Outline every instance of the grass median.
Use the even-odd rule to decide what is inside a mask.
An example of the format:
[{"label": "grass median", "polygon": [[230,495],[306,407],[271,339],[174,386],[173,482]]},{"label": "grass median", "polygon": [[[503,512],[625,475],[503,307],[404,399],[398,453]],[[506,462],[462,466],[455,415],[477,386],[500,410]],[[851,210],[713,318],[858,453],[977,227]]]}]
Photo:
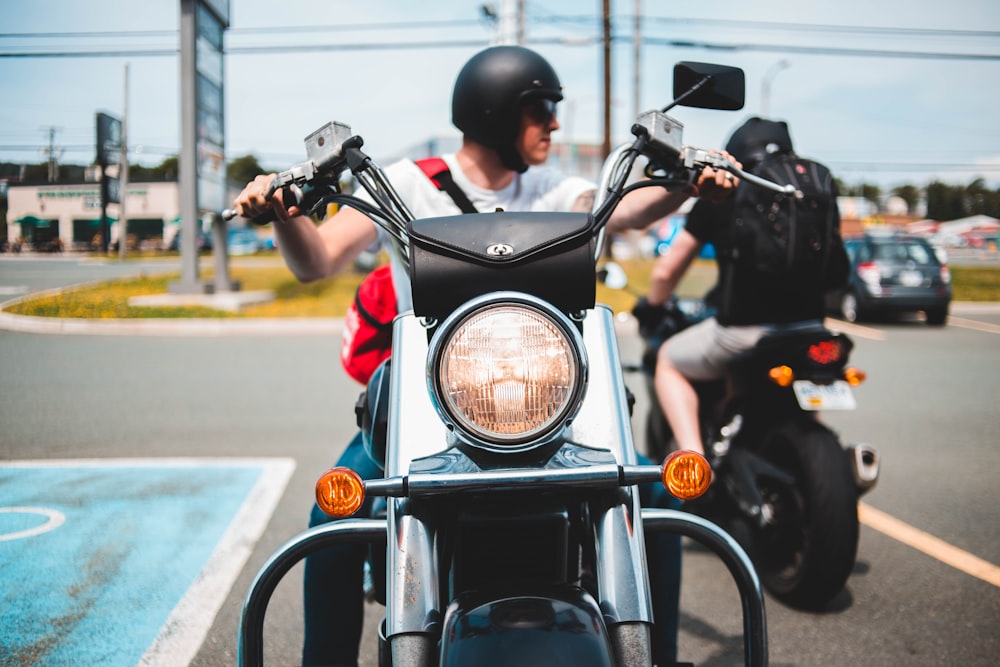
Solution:
[{"label": "grass median", "polygon": [[[307,284],[299,283],[276,256],[274,262],[247,264],[235,261],[230,270],[231,279],[240,282],[242,290],[272,290],[276,299],[267,303],[245,306],[239,313],[199,306],[169,307],[128,305],[131,297],[166,293],[170,283],[179,280],[179,274],[148,275],[90,285],[23,300],[6,307],[5,311],[13,314],[45,317],[106,319],[113,318],[282,318],[290,317],[327,318],[343,317],[365,273],[358,271],[349,271],[332,278]],[[961,267],[952,267],[954,299],[958,301],[1000,301],[1000,267]],[[625,290],[613,290],[599,284],[597,288],[597,300],[610,306],[616,312],[627,312],[633,307],[637,294],[644,294],[648,289],[653,260],[618,260],[628,276],[630,285]],[[700,296],[715,282],[716,270],[713,261],[697,260],[677,290],[681,296]],[[211,282],[211,272],[201,275],[205,282]]]}]

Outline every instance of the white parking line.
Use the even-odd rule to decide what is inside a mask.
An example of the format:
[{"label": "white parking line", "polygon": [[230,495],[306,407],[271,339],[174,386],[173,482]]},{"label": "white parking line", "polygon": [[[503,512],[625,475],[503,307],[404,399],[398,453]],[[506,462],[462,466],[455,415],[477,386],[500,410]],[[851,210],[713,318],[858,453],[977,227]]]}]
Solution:
[{"label": "white parking line", "polygon": [[967,574],[1000,588],[1000,567],[962,550],[864,503],[859,503],[859,517],[862,523],[892,538]]},{"label": "white parking line", "polygon": [[202,644],[230,590],[261,535],[282,495],[295,466],[293,459],[259,459],[264,468],[260,478],[236,514],[212,555],[194,582],[172,612],[156,637],[137,664],[144,666],[176,667],[190,664]]},{"label": "white parking line", "polygon": [[[227,468],[247,466],[261,469],[260,476],[229,524],[213,552],[192,584],[172,611],[138,663],[145,666],[180,667],[190,664],[208,633],[220,608],[269,521],[295,468],[295,460],[288,458],[163,458],[55,459],[3,461],[0,468],[51,468],[174,467]],[[7,508],[23,510],[44,511],[39,508]]]},{"label": "white parking line", "polygon": [[64,524],[66,520],[65,515],[57,510],[39,507],[27,507],[15,506],[13,507],[0,507],[0,513],[13,514],[38,514],[46,517],[46,521],[42,524],[33,528],[5,534],[0,534],[0,541],[10,541],[40,535],[55,529]]}]

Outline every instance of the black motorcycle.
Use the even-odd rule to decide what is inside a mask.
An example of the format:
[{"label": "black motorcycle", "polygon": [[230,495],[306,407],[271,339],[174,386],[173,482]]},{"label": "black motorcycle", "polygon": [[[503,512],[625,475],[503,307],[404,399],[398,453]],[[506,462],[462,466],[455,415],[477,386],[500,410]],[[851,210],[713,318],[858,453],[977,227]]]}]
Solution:
[{"label": "black motorcycle", "polygon": [[[867,444],[842,444],[838,434],[819,420],[819,410],[855,410],[853,388],[865,380],[864,372],[847,365],[853,344],[847,335],[830,330],[819,322],[783,329],[765,336],[756,347],[731,362],[725,379],[696,383],[703,441],[716,478],[706,495],[686,505],[687,510],[713,520],[731,533],[747,549],[768,592],[793,607],[815,610],[823,608],[842,590],[854,566],[859,536],[858,499],[875,485],[879,472],[878,450]],[[645,347],[641,366],[631,370],[642,371],[651,404],[645,428],[649,456],[660,461],[674,446],[672,433],[656,397],[654,378],[657,351],[667,338],[715,313],[710,299],[670,299],[658,321],[639,324]]]}]

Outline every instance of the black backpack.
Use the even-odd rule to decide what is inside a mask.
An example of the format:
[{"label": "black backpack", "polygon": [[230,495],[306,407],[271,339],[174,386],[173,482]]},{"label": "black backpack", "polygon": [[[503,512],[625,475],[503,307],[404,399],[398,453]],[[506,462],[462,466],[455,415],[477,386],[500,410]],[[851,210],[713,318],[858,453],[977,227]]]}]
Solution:
[{"label": "black backpack", "polygon": [[751,173],[781,184],[792,184],[802,194],[788,195],[774,192],[748,182],[741,183],[734,196],[731,232],[731,257],[737,265],[771,275],[811,283],[825,283],[829,274],[831,257],[839,243],[839,215],[836,203],[836,190],[833,177],[828,168],[818,162],[797,156],[790,150],[766,155],[749,169]]}]

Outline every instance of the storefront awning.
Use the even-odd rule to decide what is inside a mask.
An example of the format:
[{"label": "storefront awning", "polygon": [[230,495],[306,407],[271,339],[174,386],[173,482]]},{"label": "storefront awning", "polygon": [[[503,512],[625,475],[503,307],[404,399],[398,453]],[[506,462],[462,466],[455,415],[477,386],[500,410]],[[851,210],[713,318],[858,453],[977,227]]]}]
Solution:
[{"label": "storefront awning", "polygon": [[38,218],[32,215],[27,215],[19,218],[14,221],[17,224],[39,227],[47,227],[56,222],[55,220]]}]

